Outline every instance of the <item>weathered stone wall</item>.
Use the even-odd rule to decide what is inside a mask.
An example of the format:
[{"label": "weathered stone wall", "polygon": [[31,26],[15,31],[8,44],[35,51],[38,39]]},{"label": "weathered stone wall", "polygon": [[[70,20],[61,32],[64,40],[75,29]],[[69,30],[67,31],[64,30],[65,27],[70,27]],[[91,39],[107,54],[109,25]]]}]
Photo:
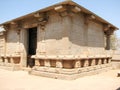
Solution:
[{"label": "weathered stone wall", "polygon": [[4,48],[5,44],[5,40],[4,35],[0,35],[0,55],[4,55],[5,47]]},{"label": "weathered stone wall", "polygon": [[7,31],[6,42],[6,54],[11,55],[11,54],[15,54],[20,51],[19,44],[19,35],[17,34],[17,30],[15,28],[11,28],[11,29]]},{"label": "weathered stone wall", "polygon": [[70,31],[69,40],[71,45],[70,46],[70,54],[73,55],[81,55],[82,53],[86,53],[87,54],[86,42],[87,38],[87,31],[85,29],[84,17],[82,13],[80,14],[74,14],[72,18],[71,16],[71,23],[70,27],[71,27]]},{"label": "weathered stone wall", "polygon": [[46,26],[45,30],[41,30],[39,25],[38,30],[39,30],[38,33],[38,50],[39,54],[54,55],[81,55],[79,54],[88,55],[99,55],[103,54],[104,50],[104,36],[102,24],[97,23],[90,21],[88,25],[85,24],[85,18],[83,14],[73,14],[72,16],[68,16],[62,17],[57,13],[53,12],[50,12],[53,14],[50,14],[49,20]]},{"label": "weathered stone wall", "polygon": [[[45,35],[44,33],[45,37],[45,42],[44,40],[45,46],[44,44],[45,48],[44,49],[47,55],[53,55],[64,54],[68,54],[68,44],[69,46],[68,42],[69,44],[67,37],[68,39],[67,35],[68,36],[67,34],[69,33],[68,31],[70,30],[66,29],[65,28],[66,24],[69,24],[67,21],[67,20],[66,16],[65,18],[60,17],[59,14],[54,12],[54,14],[51,13],[50,18],[49,16],[49,20],[46,26],[45,31]],[[70,25],[66,26],[68,27]]]},{"label": "weathered stone wall", "polygon": [[91,21],[90,21],[87,26],[85,23],[85,20],[83,15],[81,14],[79,15],[75,14],[73,18],[71,33],[70,35],[71,49],[72,54],[78,55],[82,54],[83,55],[98,55],[102,54],[102,53],[104,49],[104,36],[103,29],[102,25]]},{"label": "weathered stone wall", "polygon": [[103,50],[105,50],[104,46],[105,48],[104,43],[104,34],[102,25],[97,23],[91,22],[90,22],[88,26],[88,48],[89,46],[88,50],[90,55],[102,55],[105,51]]},{"label": "weathered stone wall", "polygon": [[74,14],[71,16],[61,16],[59,15],[60,14],[53,11],[49,13],[49,19],[45,27],[45,30],[42,30],[40,25],[38,24],[37,23],[37,19],[33,18],[34,19],[26,18],[22,24],[25,29],[23,30],[21,28],[21,30],[20,34],[17,34],[17,29],[14,27],[7,31],[7,41],[6,48],[7,54],[13,54],[19,51],[22,53],[23,53],[24,58],[27,54],[26,55],[27,47],[27,31],[23,31],[28,29],[35,26],[38,27],[37,40],[37,55],[73,55],[92,56],[99,55],[103,54],[104,50],[104,36],[102,24],[91,21],[86,25],[85,23],[85,19],[84,14],[80,13],[78,14]]}]

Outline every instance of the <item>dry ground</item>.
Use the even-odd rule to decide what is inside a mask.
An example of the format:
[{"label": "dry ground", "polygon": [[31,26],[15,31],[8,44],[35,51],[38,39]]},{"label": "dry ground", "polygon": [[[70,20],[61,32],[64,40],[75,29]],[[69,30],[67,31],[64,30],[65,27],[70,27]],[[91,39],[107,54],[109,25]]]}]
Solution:
[{"label": "dry ground", "polygon": [[69,81],[65,80],[60,80],[56,79],[48,78],[37,76],[30,75],[25,71],[9,71],[0,69],[0,90],[120,90],[120,77],[117,77],[117,72],[120,71],[120,70],[110,70],[110,71],[95,75],[91,76],[87,76],[80,78],[76,80]]}]

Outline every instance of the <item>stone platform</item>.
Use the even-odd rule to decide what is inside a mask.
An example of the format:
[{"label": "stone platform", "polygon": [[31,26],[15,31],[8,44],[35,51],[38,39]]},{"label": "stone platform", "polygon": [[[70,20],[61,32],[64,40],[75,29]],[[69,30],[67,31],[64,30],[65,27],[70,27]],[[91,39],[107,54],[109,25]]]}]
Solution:
[{"label": "stone platform", "polygon": [[3,69],[13,71],[21,70],[21,68],[19,64],[14,64],[16,65],[11,65],[7,66],[3,65],[0,65],[0,68]]},{"label": "stone platform", "polygon": [[91,75],[96,74],[107,71],[111,69],[112,69],[111,64],[105,64],[103,65],[99,65],[86,67],[82,68],[70,69],[66,69],[56,68],[42,67],[35,67],[30,71],[29,72],[30,74],[35,75],[46,77],[58,79],[72,80],[76,79],[80,77]]},{"label": "stone platform", "polygon": [[14,71],[19,70],[21,70],[20,59],[20,55],[9,55],[3,56],[4,55],[0,56],[0,68],[2,69]]}]

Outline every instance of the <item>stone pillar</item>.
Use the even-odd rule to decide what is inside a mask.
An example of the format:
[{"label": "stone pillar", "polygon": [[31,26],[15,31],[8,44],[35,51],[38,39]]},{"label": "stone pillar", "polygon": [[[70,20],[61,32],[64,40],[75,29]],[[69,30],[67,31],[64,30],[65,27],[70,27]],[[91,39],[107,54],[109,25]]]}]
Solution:
[{"label": "stone pillar", "polygon": [[50,67],[50,60],[44,60],[45,63],[45,67]]},{"label": "stone pillar", "polygon": [[98,59],[98,65],[101,65],[102,64],[102,60],[100,59]]},{"label": "stone pillar", "polygon": [[106,50],[110,50],[110,35],[106,35]]},{"label": "stone pillar", "polygon": [[14,64],[14,60],[12,56],[10,59],[11,64]]},{"label": "stone pillar", "polygon": [[41,60],[40,58],[39,63],[40,61],[40,66],[45,66],[45,65],[44,62],[45,64],[44,60]]},{"label": "stone pillar", "polygon": [[74,68],[80,68],[81,66],[80,60],[75,60],[75,64]]},{"label": "stone pillar", "polygon": [[110,50],[111,42],[111,40],[110,40],[112,33],[113,35],[114,29],[109,27],[105,32],[106,38],[106,50]]},{"label": "stone pillar", "polygon": [[84,63],[84,67],[85,67],[89,66],[89,61],[86,59]]},{"label": "stone pillar", "polygon": [[41,28],[42,26],[39,24],[37,28],[37,37],[38,35],[37,40],[37,47],[36,51],[37,49],[36,55],[43,54],[47,53],[46,52],[45,46],[46,44],[45,39],[45,35],[46,31]]},{"label": "stone pillar", "polygon": [[27,30],[23,28],[22,29],[20,33],[20,42],[21,54],[21,58],[20,63],[22,67],[26,67],[27,65],[27,47],[28,47],[27,43],[28,45],[27,40]]},{"label": "stone pillar", "polygon": [[40,64],[39,59],[35,59],[35,66],[40,66]]},{"label": "stone pillar", "polygon": [[111,58],[108,58],[108,63],[112,62],[111,61]]},{"label": "stone pillar", "polygon": [[96,65],[95,64],[95,59],[92,59],[91,67],[92,66]]},{"label": "stone pillar", "polygon": [[62,68],[63,67],[62,60],[56,60],[56,67],[58,68]]},{"label": "stone pillar", "polygon": [[104,62],[105,65],[107,63],[107,59],[105,57]]},{"label": "stone pillar", "polygon": [[6,56],[4,60],[5,60],[5,65],[8,65],[8,58]]}]

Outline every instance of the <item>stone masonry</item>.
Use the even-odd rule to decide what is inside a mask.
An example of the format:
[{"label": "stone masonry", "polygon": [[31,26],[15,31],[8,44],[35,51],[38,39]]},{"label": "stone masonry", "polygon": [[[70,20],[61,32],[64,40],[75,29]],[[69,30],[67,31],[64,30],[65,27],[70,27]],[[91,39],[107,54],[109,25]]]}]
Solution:
[{"label": "stone masonry", "polygon": [[18,18],[4,23],[0,24],[1,28],[5,31],[0,32],[0,67],[9,68],[13,69],[11,70],[16,70],[28,67],[32,68],[30,72],[28,73],[32,74],[49,77],[55,78],[66,79],[75,79],[81,76],[94,74],[100,72],[105,71],[111,68],[111,61],[112,55],[110,48],[110,38],[112,33],[118,28],[86,9],[72,1],[65,1],[63,2],[46,8]]}]

